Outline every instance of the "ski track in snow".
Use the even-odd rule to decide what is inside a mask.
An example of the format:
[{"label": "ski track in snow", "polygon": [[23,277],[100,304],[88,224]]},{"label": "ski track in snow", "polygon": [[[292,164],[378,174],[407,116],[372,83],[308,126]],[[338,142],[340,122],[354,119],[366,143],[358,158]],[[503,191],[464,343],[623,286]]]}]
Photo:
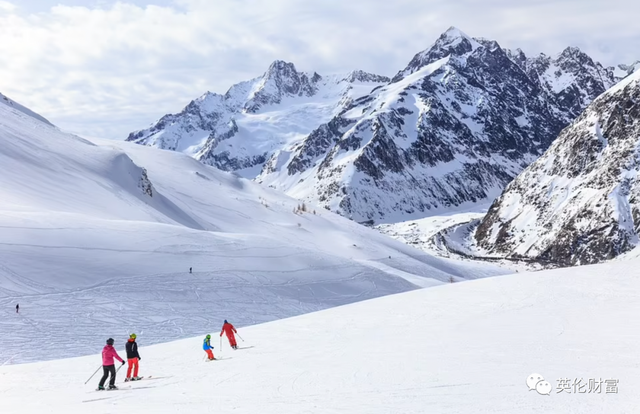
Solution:
[{"label": "ski track in snow", "polygon": [[[202,271],[141,276],[133,278],[112,279],[90,287],[63,292],[11,296],[0,298],[0,330],[10,333],[12,340],[4,343],[0,351],[0,361],[24,362],[90,353],[102,345],[96,339],[104,336],[125,337],[131,332],[144,332],[149,343],[157,343],[219,330],[222,320],[232,315],[238,324],[246,326],[302,314],[396,292],[394,283],[381,272],[364,272],[347,264],[343,266],[328,266],[311,269],[302,268],[286,272],[263,270],[259,272],[242,270]],[[357,285],[359,289],[351,294],[342,291],[346,282]],[[326,278],[326,272],[340,272],[343,278]],[[296,275],[301,273],[310,281],[302,282]],[[49,350],[44,354],[39,351],[44,342]],[[15,313],[15,303],[21,303],[20,314]],[[272,278],[283,282],[270,281],[274,273],[281,277]]]}]

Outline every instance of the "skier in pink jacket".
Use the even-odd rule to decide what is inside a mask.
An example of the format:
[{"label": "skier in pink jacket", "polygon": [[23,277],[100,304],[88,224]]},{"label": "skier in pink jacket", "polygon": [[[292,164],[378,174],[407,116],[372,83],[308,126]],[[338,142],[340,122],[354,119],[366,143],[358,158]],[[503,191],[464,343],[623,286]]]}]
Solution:
[{"label": "skier in pink jacket", "polygon": [[102,351],[103,369],[104,374],[99,384],[98,390],[105,390],[104,385],[108,376],[110,376],[109,390],[116,389],[118,388],[115,386],[116,372],[114,358],[121,362],[123,366],[125,363],[123,359],[119,356],[113,346],[114,342],[114,339],[110,338],[106,342],[106,344]]}]

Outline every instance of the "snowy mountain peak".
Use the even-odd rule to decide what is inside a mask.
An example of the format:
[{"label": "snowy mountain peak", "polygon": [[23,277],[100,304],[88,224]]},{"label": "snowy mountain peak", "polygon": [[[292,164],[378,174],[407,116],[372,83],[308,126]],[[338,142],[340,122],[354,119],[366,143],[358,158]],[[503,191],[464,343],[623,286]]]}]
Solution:
[{"label": "snowy mountain peak", "polygon": [[506,51],[509,58],[519,66],[530,78],[534,82],[551,95],[556,102],[562,109],[565,124],[567,124],[577,117],[587,106],[591,101],[611,87],[620,79],[614,72],[613,68],[604,67],[578,48],[570,46],[566,48],[554,58],[543,53],[533,58],[526,57],[522,50]]},{"label": "snowy mountain peak", "polygon": [[269,66],[267,71],[260,80],[254,87],[250,93],[248,102],[244,105],[244,110],[250,113],[254,113],[264,106],[270,104],[279,104],[285,96],[313,96],[317,91],[316,84],[323,78],[316,73],[309,75],[305,73],[297,71],[293,63],[277,60]]},{"label": "snowy mountain peak", "polygon": [[166,115],[149,128],[130,133],[127,141],[186,153],[205,163],[227,171],[238,171],[243,177],[256,178],[268,157],[283,150],[283,155],[318,126],[340,112],[355,100],[371,92],[373,88],[389,82],[389,78],[357,70],[346,75],[342,74],[322,76],[315,72],[307,73],[298,71],[293,63],[275,60],[261,76],[231,86],[224,95],[208,92],[191,102],[179,113]]},{"label": "snowy mountain peak", "polygon": [[407,76],[435,62],[448,56],[456,56],[460,57],[468,54],[483,46],[480,42],[466,34],[457,28],[452,26],[446,31],[428,48],[414,56],[405,69],[396,74],[392,80],[394,83],[403,79]]},{"label": "snowy mountain peak", "polygon": [[434,51],[434,49],[456,55],[462,55],[472,51],[482,46],[480,42],[463,32],[459,29],[452,26],[448,30],[441,34],[434,44],[427,50],[427,54]]},{"label": "snowy mountain peak", "polygon": [[589,67],[594,67],[598,65],[594,62],[592,58],[585,53],[578,47],[569,46],[562,51],[557,58],[557,62],[564,68],[570,68],[575,71],[581,70],[585,65]]},{"label": "snowy mountain peak", "polygon": [[493,40],[472,39],[454,28],[439,38],[431,49],[417,54],[409,65],[388,84],[373,90],[330,121],[314,130],[301,145],[295,147],[284,156],[275,156],[266,163],[275,166],[263,171],[256,180],[308,200],[320,201],[323,206],[360,222],[388,223],[411,217],[419,217],[466,204],[494,198],[522,169],[541,155],[564,127],[613,82],[597,63],[581,69],[569,64],[582,57],[572,49],[572,58],[561,64],[543,55],[539,60],[529,59],[520,51],[508,53]]},{"label": "snowy mountain peak", "polygon": [[455,26],[451,26],[444,32],[440,36],[436,43],[441,42],[439,43],[446,44],[451,44],[457,42],[462,42],[464,39],[470,43],[477,43],[476,40],[471,37],[456,27]]},{"label": "snowy mountain peak", "polygon": [[509,58],[526,72],[529,60],[521,48],[516,48],[515,50],[505,49],[503,50]]},{"label": "snowy mountain peak", "polygon": [[390,222],[400,217],[419,217],[436,211],[495,198],[519,172],[543,153],[562,130],[595,98],[614,84],[613,75],[576,49],[569,49],[562,60],[544,56],[529,58],[520,50],[503,50],[495,40],[471,38],[454,26],[441,35],[428,50],[420,52],[393,80],[357,70],[345,75],[320,76],[297,71],[292,63],[275,61],[263,76],[232,86],[219,110],[172,115],[174,125],[165,124],[140,132],[135,142],[189,153],[202,162],[243,176],[310,202],[314,202],[359,222]]},{"label": "snowy mountain peak", "polygon": [[213,107],[218,107],[224,104],[224,96],[219,94],[207,91],[207,92],[191,102],[187,107],[192,106],[198,106],[211,109]]},{"label": "snowy mountain peak", "polygon": [[585,56],[585,55],[581,50],[580,48],[573,46],[568,46],[560,53],[560,57],[578,57]]},{"label": "snowy mountain peak", "polygon": [[279,82],[291,82],[292,79],[297,79],[304,74],[297,71],[295,66],[293,63],[280,60],[276,60],[271,64],[266,72],[263,77],[265,79],[273,79]]},{"label": "snowy mountain peak", "polygon": [[354,70],[347,75],[343,80],[352,83],[357,82],[361,82],[365,83],[370,82],[385,83],[390,81],[390,78],[385,76],[379,75],[374,74],[360,70]]}]

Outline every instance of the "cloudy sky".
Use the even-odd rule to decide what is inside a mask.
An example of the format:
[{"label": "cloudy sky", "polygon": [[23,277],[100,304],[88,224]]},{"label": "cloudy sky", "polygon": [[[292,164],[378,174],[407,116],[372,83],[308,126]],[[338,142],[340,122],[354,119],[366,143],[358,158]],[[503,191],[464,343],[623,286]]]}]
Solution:
[{"label": "cloudy sky", "polygon": [[391,76],[404,67],[414,54],[428,47],[448,26],[455,26],[472,36],[495,39],[504,47],[521,48],[528,54],[558,54],[566,45],[578,46],[607,66],[640,60],[640,29],[636,18],[640,15],[640,2],[634,0],[219,0],[0,0],[0,92],[38,112],[63,129],[83,135],[123,139],[133,130],[144,128],[166,113],[178,112],[191,100],[208,91],[223,93],[234,83],[261,75],[274,59],[292,61],[298,69],[326,74],[360,69]]}]

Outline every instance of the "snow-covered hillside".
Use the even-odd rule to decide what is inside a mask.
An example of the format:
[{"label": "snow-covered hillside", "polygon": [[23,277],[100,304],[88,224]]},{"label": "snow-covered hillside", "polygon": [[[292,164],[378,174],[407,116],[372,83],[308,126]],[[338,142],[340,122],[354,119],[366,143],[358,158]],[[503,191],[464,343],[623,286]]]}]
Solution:
[{"label": "snow-covered hillside", "polygon": [[[205,165],[185,155],[123,142],[88,140],[66,134],[11,107],[0,104],[0,321],[0,365],[92,353],[95,338],[135,331],[145,334],[147,344],[192,336],[216,327],[221,319],[231,318],[243,325],[263,322],[370,298],[463,279],[506,273],[490,266],[482,269],[429,256],[337,215],[310,205],[306,212],[296,214],[297,201],[260,185]],[[15,313],[15,305],[20,304],[20,314]]]},{"label": "snow-covered hillside", "polygon": [[12,100],[6,96],[0,93],[0,104],[8,106],[15,109],[20,112],[28,116],[32,117],[41,121],[47,124],[52,125],[49,121],[40,115],[36,113],[22,105]]},{"label": "snow-covered hillside", "polygon": [[[252,327],[239,326],[241,350],[231,351],[225,341],[221,353],[217,336],[219,324],[211,325],[216,355],[225,359],[205,364],[201,344],[205,329],[197,337],[151,347],[146,333],[138,335],[141,373],[158,378],[123,384],[124,367],[117,375],[121,390],[95,392],[99,375],[83,384],[101,363],[99,355],[42,363],[0,367],[0,410],[10,414],[149,413],[333,413],[403,414],[424,413],[453,414],[528,413],[635,414],[640,404],[637,346],[640,341],[635,315],[640,314],[640,267],[637,261],[492,278],[448,285],[380,298]],[[97,355],[110,332],[94,337],[87,349]],[[115,336],[118,351],[123,354],[126,337],[124,330]],[[66,338],[71,342],[84,332],[70,324]],[[534,372],[546,381],[526,384]],[[0,339],[2,346],[7,343],[4,334]]]},{"label": "snow-covered hillside", "polygon": [[639,245],[640,219],[640,183],[637,178],[640,167],[640,71],[637,71],[595,100],[572,125],[564,130],[546,153],[509,184],[503,194],[496,200],[474,234],[479,246],[494,255],[531,258],[562,266],[594,263],[613,258]]},{"label": "snow-covered hillside", "polygon": [[232,87],[225,95],[207,94],[190,104],[179,114],[166,116],[149,129],[132,133],[128,141],[187,153],[206,163],[225,170],[233,170],[297,198],[316,203],[359,222],[391,223],[449,211],[453,207],[465,208],[493,200],[520,171],[544,152],[563,127],[569,124],[593,99],[615,83],[614,68],[605,68],[576,48],[568,48],[555,58],[542,55],[530,58],[521,51],[504,50],[497,42],[473,38],[453,27],[440,36],[433,45],[418,54],[392,79],[356,72],[349,77],[298,73],[292,64],[276,61],[262,77]]}]

